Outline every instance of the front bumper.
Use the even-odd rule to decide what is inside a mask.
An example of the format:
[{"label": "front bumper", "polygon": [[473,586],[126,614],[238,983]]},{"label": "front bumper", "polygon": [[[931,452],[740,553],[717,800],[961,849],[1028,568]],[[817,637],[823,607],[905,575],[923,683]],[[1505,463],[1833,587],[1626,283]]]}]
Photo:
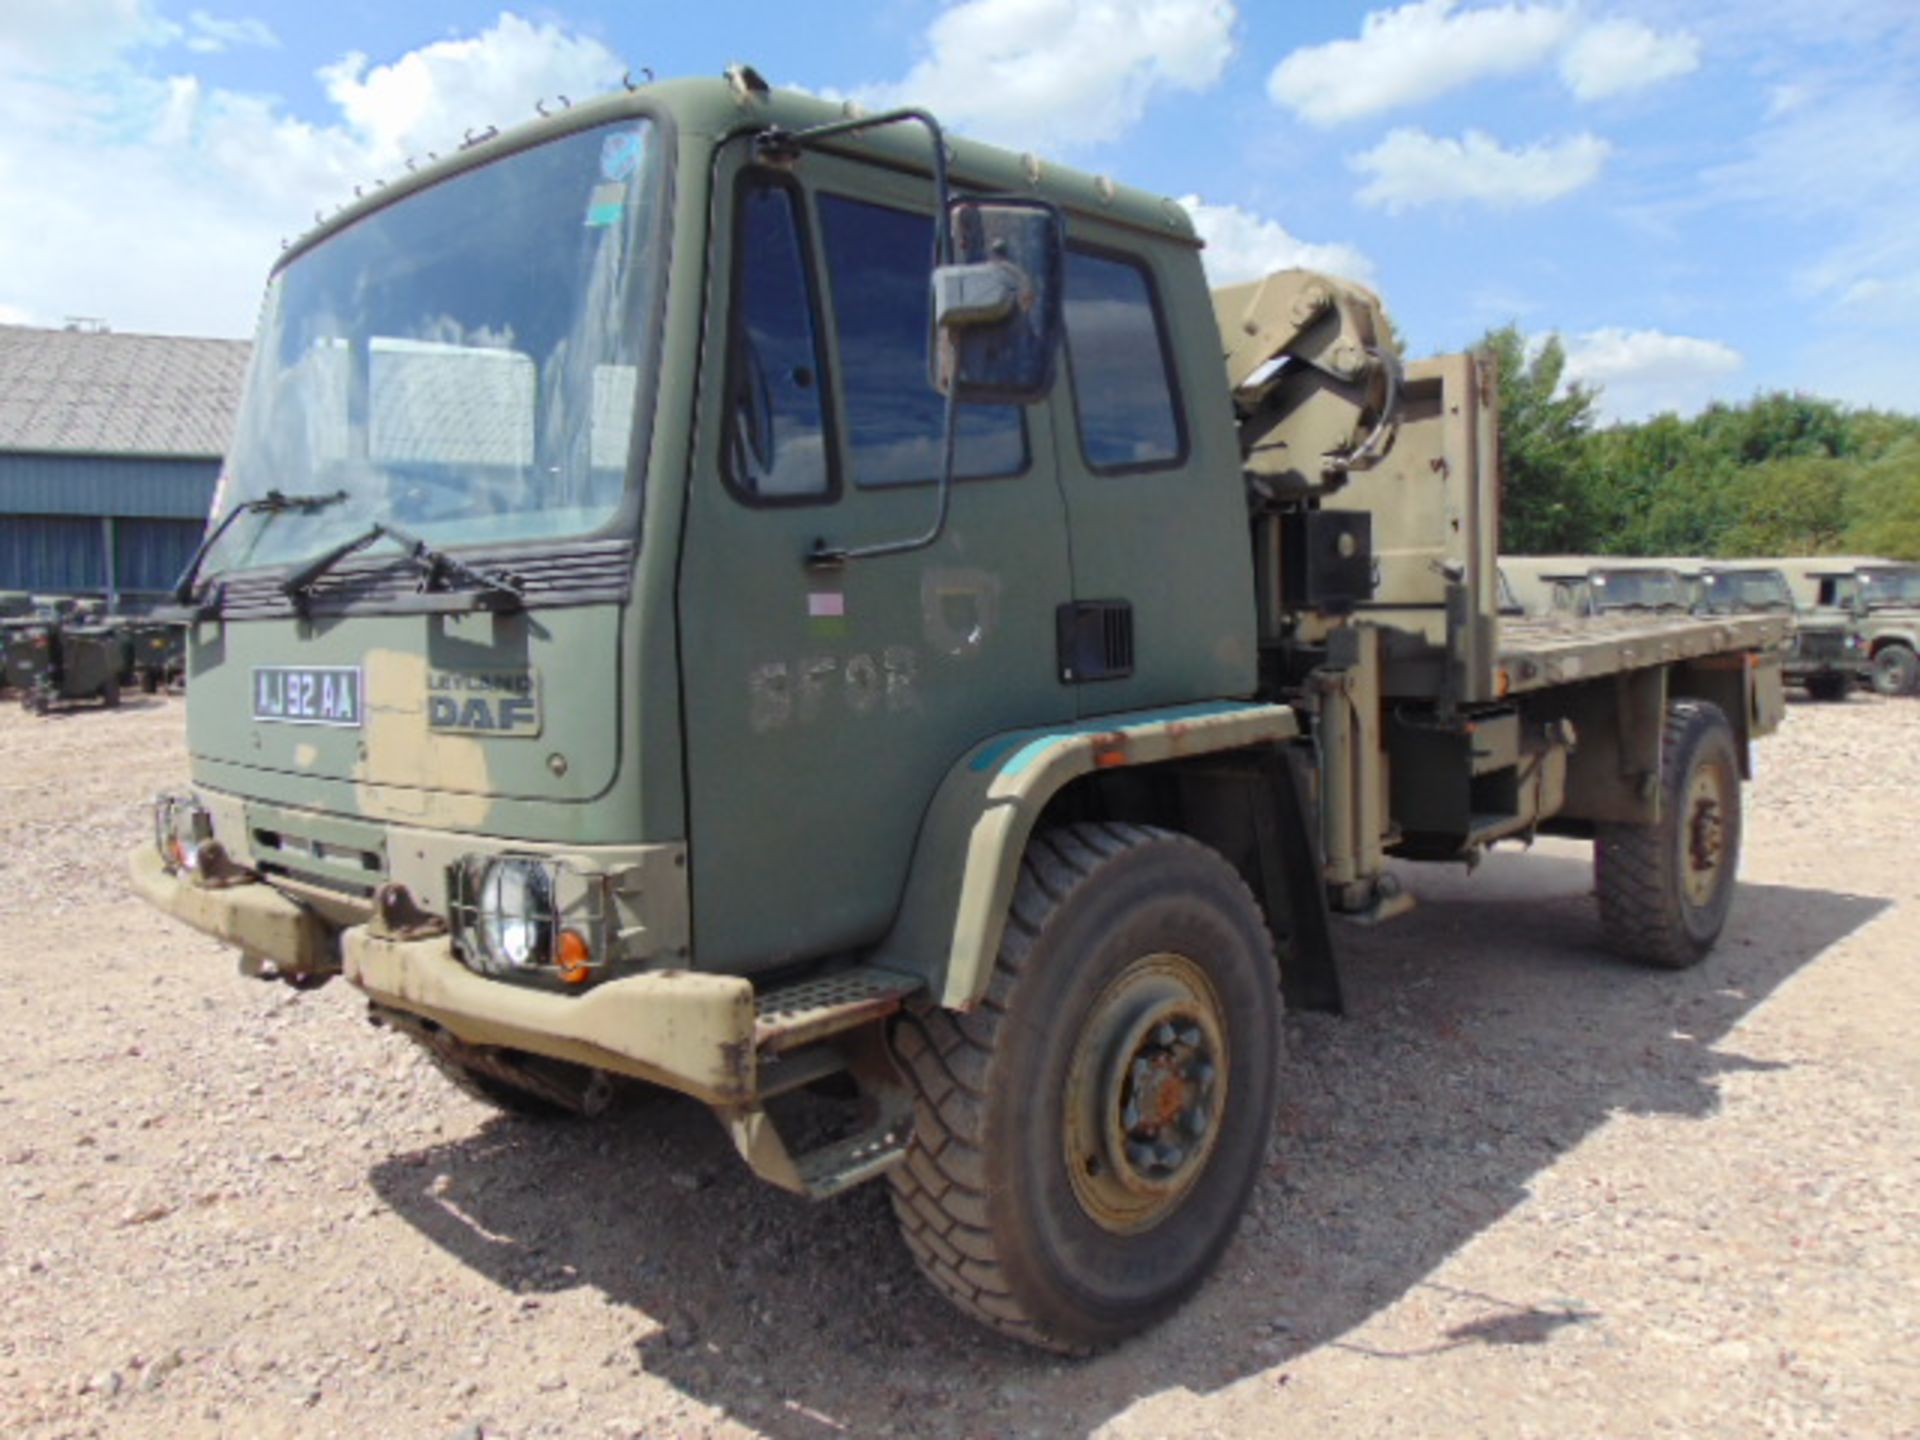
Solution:
[{"label": "front bumper", "polygon": [[1783,662],[1783,674],[1788,683],[1800,684],[1809,678],[1831,675],[1862,681],[1870,676],[1872,668],[1871,661],[1863,657],[1809,658],[1790,656]]},{"label": "front bumper", "polygon": [[536,991],[475,974],[457,959],[446,936],[404,941],[378,934],[363,924],[335,931],[307,908],[264,882],[210,889],[166,869],[152,846],[141,846],[128,857],[134,889],[154,907],[291,975],[341,972],[375,1003],[427,1018],[469,1044],[507,1047],[628,1075],[689,1093],[714,1105],[739,1105],[752,1099],[756,1086],[756,1008],[753,985],[745,978],[667,969],[608,981],[578,995]]},{"label": "front bumper", "polygon": [[190,926],[240,949],[244,955],[271,960],[283,974],[325,974],[340,969],[335,933],[315,913],[266,884],[250,883],[218,888],[202,886],[167,869],[150,842],[129,853],[129,870],[134,890],[151,905]]},{"label": "front bumper", "polygon": [[715,1105],[739,1104],[751,1099],[755,1089],[755,998],[751,982],[742,977],[669,970],[610,980],[578,995],[535,991],[475,974],[457,959],[446,936],[420,940],[392,940],[359,926],[342,933],[344,975],[374,1002],[429,1019],[469,1044],[507,1047],[636,1077],[688,1093]]}]

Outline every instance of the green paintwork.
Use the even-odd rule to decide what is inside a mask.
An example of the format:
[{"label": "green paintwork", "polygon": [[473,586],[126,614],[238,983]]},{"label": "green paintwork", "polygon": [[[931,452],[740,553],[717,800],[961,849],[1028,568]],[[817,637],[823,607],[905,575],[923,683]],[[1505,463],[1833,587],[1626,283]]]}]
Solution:
[{"label": "green paintwork", "polygon": [[[919,531],[932,511],[932,486],[845,491],[833,505],[760,510],[741,505],[718,480],[734,175],[752,159],[746,136],[772,123],[795,129],[844,117],[843,107],[789,92],[753,98],[718,79],[666,82],[580,104],[408,174],[298,240],[289,260],[366,214],[474,164],[630,113],[654,115],[673,153],[673,202],[662,357],[631,601],[524,614],[203,621],[191,631],[189,726],[196,784],[216,795],[385,824],[551,844],[688,843],[695,966],[747,973],[877,941],[893,926],[922,820],[953,763],[987,737],[1039,723],[1252,693],[1254,649],[1233,422],[1216,377],[1218,346],[1189,218],[1165,199],[968,141],[952,141],[955,184],[1038,195],[1063,207],[1073,241],[1126,250],[1152,269],[1184,400],[1189,446],[1178,466],[1141,474],[1092,475],[1080,458],[1068,384],[1026,411],[1030,467],[1020,476],[957,485],[950,528],[935,548],[818,573],[801,562],[817,537],[852,543]],[[807,154],[795,171],[800,186],[931,212],[924,131],[899,125]],[[535,670],[542,693],[539,736],[434,735],[425,722],[426,666]],[[253,720],[250,689],[255,665],[362,665],[368,712],[357,730]],[[1054,609],[1073,598],[1133,600],[1140,662],[1131,678],[1072,687],[1055,674]],[[810,614],[810,593],[843,596],[844,616]]]},{"label": "green paintwork", "polygon": [[990,738],[952,766],[927,813],[914,854],[899,917],[874,954],[875,965],[926,976],[932,995],[949,1008],[970,1009],[986,991],[1028,839],[1047,802],[1073,781],[1095,769],[1097,752],[1105,750],[1135,766],[1295,739],[1301,729],[1293,710],[1285,705],[1225,702],[1177,706],[1111,720],[1022,730]]}]

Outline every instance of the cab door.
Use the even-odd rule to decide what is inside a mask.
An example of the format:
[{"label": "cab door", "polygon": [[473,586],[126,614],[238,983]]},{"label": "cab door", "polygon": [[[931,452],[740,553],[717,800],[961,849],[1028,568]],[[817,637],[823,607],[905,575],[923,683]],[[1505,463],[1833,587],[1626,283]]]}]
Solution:
[{"label": "cab door", "polygon": [[926,549],[823,568],[806,561],[818,543],[846,546],[920,535],[934,519],[942,402],[926,378],[932,192],[929,181],[812,152],[788,172],[754,165],[743,142],[724,149],[715,177],[707,325],[678,593],[695,953],[699,967],[747,973],[870,943],[891,924],[920,821],[945,774],[978,740],[1002,730],[1068,718],[1074,702],[1054,671],[1053,615],[1070,593],[1065,520],[1048,407],[963,407],[951,517],[942,539]]},{"label": "cab door", "polygon": [[1219,334],[1197,256],[1192,250],[1075,218],[1065,265],[1066,365],[1055,395],[1057,453],[1072,533],[1074,599],[1088,636],[1072,679],[1080,715],[1096,715],[1189,701],[1250,695],[1255,684],[1256,652],[1252,552],[1237,442],[1227,398]]}]

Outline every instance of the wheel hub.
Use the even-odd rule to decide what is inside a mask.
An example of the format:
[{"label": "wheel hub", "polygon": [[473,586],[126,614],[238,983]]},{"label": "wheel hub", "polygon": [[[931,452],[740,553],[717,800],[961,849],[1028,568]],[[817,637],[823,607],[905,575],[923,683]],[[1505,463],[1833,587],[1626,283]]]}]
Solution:
[{"label": "wheel hub", "polygon": [[1725,854],[1725,823],[1719,773],[1714,767],[1703,766],[1695,774],[1689,789],[1685,838],[1686,867],[1683,878],[1688,900],[1697,907],[1711,903]]},{"label": "wheel hub", "polygon": [[1124,968],[1096,1001],[1083,1025],[1067,1078],[1064,1135],[1067,1169],[1081,1207],[1097,1224],[1116,1233],[1132,1233],[1152,1227],[1175,1208],[1204,1169],[1212,1152],[1225,1099],[1226,1028],[1213,988],[1199,965],[1182,955],[1148,955]]}]

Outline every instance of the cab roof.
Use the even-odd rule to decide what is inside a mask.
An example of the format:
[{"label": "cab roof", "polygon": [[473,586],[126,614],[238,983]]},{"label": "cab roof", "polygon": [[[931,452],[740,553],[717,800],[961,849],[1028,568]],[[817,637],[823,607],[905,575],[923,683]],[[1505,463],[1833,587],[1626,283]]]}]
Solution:
[{"label": "cab roof", "polygon": [[[328,236],[400,198],[492,160],[574,132],[630,116],[652,116],[680,138],[701,137],[713,144],[773,126],[792,132],[866,114],[855,102],[830,100],[801,91],[768,87],[750,67],[734,66],[723,77],[670,79],[626,88],[560,108],[502,130],[482,123],[454,153],[433,159],[392,179],[372,181],[364,194],[322,220],[288,246],[275,270]],[[1187,212],[1174,200],[1039,157],[948,135],[950,179],[955,186],[1042,198],[1074,214],[1136,229],[1197,247],[1201,244]],[[821,141],[820,148],[930,176],[928,131],[918,124],[899,123]]]}]

